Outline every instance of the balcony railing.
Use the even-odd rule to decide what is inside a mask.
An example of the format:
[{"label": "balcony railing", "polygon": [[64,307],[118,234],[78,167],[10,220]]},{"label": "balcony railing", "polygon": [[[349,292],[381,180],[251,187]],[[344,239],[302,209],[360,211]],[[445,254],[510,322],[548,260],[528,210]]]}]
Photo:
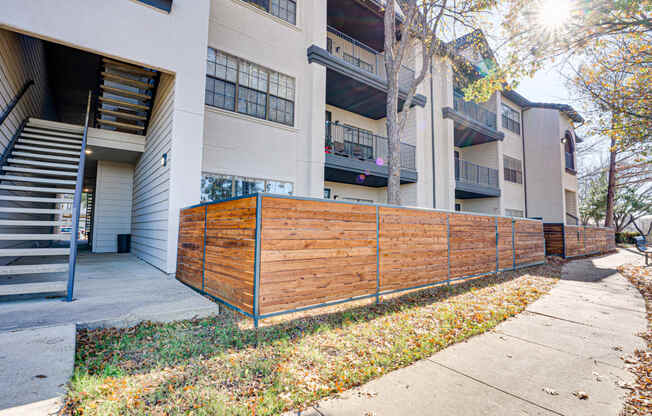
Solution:
[{"label": "balcony railing", "polygon": [[567,152],[565,152],[565,165],[566,169],[572,170],[574,171],[575,169],[573,153]]},{"label": "balcony railing", "polygon": [[579,225],[579,221],[578,217],[574,216],[573,214],[567,213],[566,214],[566,224],[569,225]]},{"label": "balcony railing", "polygon": [[497,131],[497,117],[495,113],[472,101],[464,101],[464,95],[461,91],[455,90],[454,93],[454,107],[455,111],[459,112],[487,127]]},{"label": "balcony railing", "polygon": [[491,168],[475,164],[461,159],[455,158],[455,179],[458,181],[473,184],[486,186],[494,188],[498,188],[498,170]]},{"label": "balcony railing", "polygon": [[[326,153],[341,156],[353,158],[383,166],[388,164],[388,138],[376,135],[368,131],[353,127],[330,122],[326,122],[325,131],[325,149]],[[416,170],[415,146],[405,143],[401,143],[401,153],[400,157],[402,169]]]},{"label": "balcony railing", "polygon": [[[327,30],[327,49],[329,53],[342,59],[346,62],[377,76],[384,80],[387,79],[383,53],[376,50],[332,27],[328,25]],[[399,73],[399,87],[402,89],[408,89],[415,75],[414,71],[404,65]]]}]

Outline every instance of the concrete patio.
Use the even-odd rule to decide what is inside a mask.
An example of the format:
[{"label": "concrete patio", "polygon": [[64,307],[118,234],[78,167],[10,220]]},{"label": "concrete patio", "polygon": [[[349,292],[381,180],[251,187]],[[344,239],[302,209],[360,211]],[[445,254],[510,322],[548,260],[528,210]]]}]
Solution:
[{"label": "concrete patio", "polygon": [[[200,295],[171,277],[130,254],[83,254],[79,257],[73,302],[64,302],[61,295],[44,298],[17,299],[0,302],[0,410],[0,415],[18,415],[47,414],[57,410],[59,404],[58,399],[64,392],[65,384],[72,374],[74,362],[76,328],[118,327],[131,326],[143,321],[167,322],[219,314],[218,305]],[[66,276],[62,274],[56,278],[65,280]],[[39,278],[35,277],[33,282],[37,283]]]}]

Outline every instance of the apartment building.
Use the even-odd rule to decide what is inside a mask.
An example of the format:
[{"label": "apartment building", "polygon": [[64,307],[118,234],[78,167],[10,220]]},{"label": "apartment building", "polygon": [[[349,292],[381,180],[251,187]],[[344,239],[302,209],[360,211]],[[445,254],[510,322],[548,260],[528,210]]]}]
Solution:
[{"label": "apartment building", "polygon": [[[175,273],[179,210],[184,206],[261,191],[367,202],[385,202],[388,171],[385,120],[386,79],[383,61],[383,25],[379,1],[372,0],[66,0],[5,0],[0,17],[0,110],[4,111],[31,81],[0,127],[0,141],[6,151],[2,195],[4,234],[39,233],[38,241],[11,236],[0,242],[6,250],[41,247],[62,230],[34,231],[18,221],[50,221],[75,184],[76,166],[55,166],[85,158],[83,189],[88,202],[85,229],[93,252],[115,252],[117,234],[131,234],[131,252],[167,273]],[[514,216],[540,217],[557,223],[577,216],[573,123],[583,121],[569,106],[533,103],[513,91],[495,95],[486,103],[464,102],[450,65],[435,58],[430,77],[419,86],[401,143],[401,198],[404,205]],[[81,140],[89,89],[92,93],[87,150],[80,155],[78,143],[58,140]],[[409,59],[400,75],[402,106],[406,83],[422,65],[418,56]],[[64,200],[35,201],[39,182]],[[21,140],[28,140],[31,153],[18,160],[16,153]],[[64,149],[71,160],[58,160],[51,149]],[[26,181],[38,183],[28,188],[15,186]],[[33,211],[17,213],[17,209],[27,208]]]}]

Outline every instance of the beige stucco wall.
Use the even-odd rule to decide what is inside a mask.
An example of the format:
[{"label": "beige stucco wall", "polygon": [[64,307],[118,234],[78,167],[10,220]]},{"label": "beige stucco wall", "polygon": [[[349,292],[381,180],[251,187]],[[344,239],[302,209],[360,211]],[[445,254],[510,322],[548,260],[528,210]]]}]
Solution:
[{"label": "beige stucco wall", "polygon": [[325,68],[318,64],[307,64],[306,49],[313,44],[325,47],[326,39],[326,6],[318,2],[297,2],[297,26],[291,25],[241,0],[211,0],[208,46],[295,78],[295,123],[292,127],[206,106],[204,125],[204,145],[201,169],[206,172],[251,176],[293,182],[295,195],[318,197],[323,195],[325,97]]},{"label": "beige stucco wall", "polygon": [[[507,209],[525,211],[525,198],[524,185],[504,180],[504,155],[508,156],[521,161],[521,169],[523,169],[523,141],[521,135],[507,129],[502,126],[502,104],[504,103],[521,114],[522,108],[500,94],[498,97],[497,113],[499,130],[505,134],[504,140],[499,145],[499,182],[501,186],[501,195],[500,200],[501,210],[501,214],[505,215]],[[523,122],[521,121],[521,127]]]},{"label": "beige stucco wall", "polygon": [[547,222],[564,222],[564,193],[562,181],[562,163],[561,154],[562,150],[559,133],[559,112],[552,109],[532,108],[523,112],[525,128],[525,149],[527,192],[527,211],[529,217],[542,217]]}]

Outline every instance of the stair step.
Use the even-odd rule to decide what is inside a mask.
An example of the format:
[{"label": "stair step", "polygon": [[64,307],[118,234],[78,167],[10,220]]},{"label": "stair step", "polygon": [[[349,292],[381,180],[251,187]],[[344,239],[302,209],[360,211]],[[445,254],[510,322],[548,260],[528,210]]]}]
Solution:
[{"label": "stair step", "polygon": [[66,188],[57,188],[37,187],[21,186],[0,184],[0,189],[17,191],[34,192],[54,193],[61,194],[74,194],[76,189]]},{"label": "stair step", "polygon": [[69,212],[71,210],[57,209],[33,208],[20,208],[0,207],[0,213],[13,213],[36,214],[62,214],[67,211]]},{"label": "stair step", "polygon": [[0,195],[0,200],[8,201],[27,202],[50,203],[54,203],[69,204],[73,203],[73,199],[57,198],[47,198],[26,196],[4,195]]},{"label": "stair step", "polygon": [[0,249],[0,257],[29,256],[49,256],[70,255],[70,248],[26,248],[24,249]]},{"label": "stair step", "polygon": [[109,104],[120,107],[127,108],[132,108],[147,111],[151,107],[147,106],[128,102],[119,100],[113,98],[105,97],[99,97],[99,100],[108,104]]},{"label": "stair step", "polygon": [[48,176],[59,176],[76,177],[78,172],[62,171],[52,170],[38,169],[34,169],[11,166],[6,166],[6,165],[2,167],[3,170],[12,172],[21,173],[28,173],[41,175]]},{"label": "stair step", "polygon": [[131,124],[118,122],[102,119],[96,119],[99,124],[115,127],[128,129],[141,131],[144,130],[144,126],[135,125]]},{"label": "stair step", "polygon": [[119,88],[112,87],[104,85],[100,85],[100,88],[108,93],[117,95],[129,98],[134,98],[142,100],[151,100],[151,97],[148,95],[135,92]]},{"label": "stair step", "polygon": [[98,109],[100,113],[105,114],[119,118],[137,120],[143,121],[147,120],[147,117],[128,113],[101,108]]},{"label": "stair step", "polygon": [[83,133],[75,133],[56,131],[43,129],[39,128],[29,127],[24,127],[24,133],[42,136],[49,137],[54,137],[69,138],[74,141],[79,141],[83,138]]},{"label": "stair step", "polygon": [[46,140],[50,142],[64,143],[73,144],[77,144],[81,145],[82,142],[81,137],[79,140],[66,138],[61,138],[57,137],[38,134],[28,133],[23,132],[21,135],[22,138],[33,139],[41,139]]},{"label": "stair step", "polygon": [[51,130],[79,134],[83,134],[83,126],[79,125],[72,124],[52,121],[34,118],[30,118],[27,123],[27,127],[34,128],[38,128],[46,130]]},{"label": "stair step", "polygon": [[144,89],[151,89],[154,87],[147,83],[129,78],[113,73],[103,71],[101,74],[103,78],[117,83],[134,87]]},{"label": "stair step", "polygon": [[28,165],[45,167],[66,169],[71,170],[77,171],[79,167],[77,164],[64,164],[48,162],[36,161],[32,160],[22,159],[9,158],[8,163],[20,164],[21,165]]},{"label": "stair step", "polygon": [[0,175],[0,181],[30,182],[33,183],[57,184],[64,185],[76,185],[76,181],[74,180],[53,179],[27,176],[3,175]]},{"label": "stair step", "polygon": [[0,241],[6,241],[10,240],[19,241],[37,241],[35,240],[46,241],[54,240],[61,241],[69,241],[71,238],[71,234],[62,234],[64,233],[56,234],[0,234]]},{"label": "stair step", "polygon": [[74,162],[79,162],[79,157],[76,158],[52,155],[40,154],[27,152],[17,151],[14,150],[12,153],[12,156],[18,156],[36,159],[40,160],[44,159],[49,160],[67,161]]},{"label": "stair step", "polygon": [[[0,296],[30,295],[44,293],[66,292],[67,288],[67,281],[59,281],[57,282],[27,283],[17,284],[10,284],[0,285]],[[26,272],[22,273],[14,273],[18,274],[56,272],[67,271],[67,264],[65,270],[52,269],[47,271]],[[0,275],[12,275],[8,272],[4,273],[4,269],[0,268]],[[5,267],[19,267],[17,266],[2,266]]]},{"label": "stair step", "polygon": [[74,149],[80,151],[82,146],[80,145],[63,144],[54,142],[50,142],[49,140],[44,140],[22,139],[22,138],[18,140],[18,143],[25,144],[34,145],[45,146],[63,149]]},{"label": "stair step", "polygon": [[63,155],[78,156],[80,153],[80,151],[72,151],[66,150],[50,149],[50,148],[30,146],[26,145],[17,144],[14,145],[14,149],[24,150],[38,152],[46,153]]},{"label": "stair step", "polygon": [[61,221],[48,221],[26,220],[0,220],[0,226],[15,226],[13,227],[19,226],[42,227],[47,227],[60,226],[65,224]]},{"label": "stair step", "polygon": [[103,58],[102,61],[107,66],[113,67],[123,72],[143,76],[150,77],[152,78],[156,76],[156,72],[146,70],[142,68],[128,64],[111,60],[107,58]]}]

